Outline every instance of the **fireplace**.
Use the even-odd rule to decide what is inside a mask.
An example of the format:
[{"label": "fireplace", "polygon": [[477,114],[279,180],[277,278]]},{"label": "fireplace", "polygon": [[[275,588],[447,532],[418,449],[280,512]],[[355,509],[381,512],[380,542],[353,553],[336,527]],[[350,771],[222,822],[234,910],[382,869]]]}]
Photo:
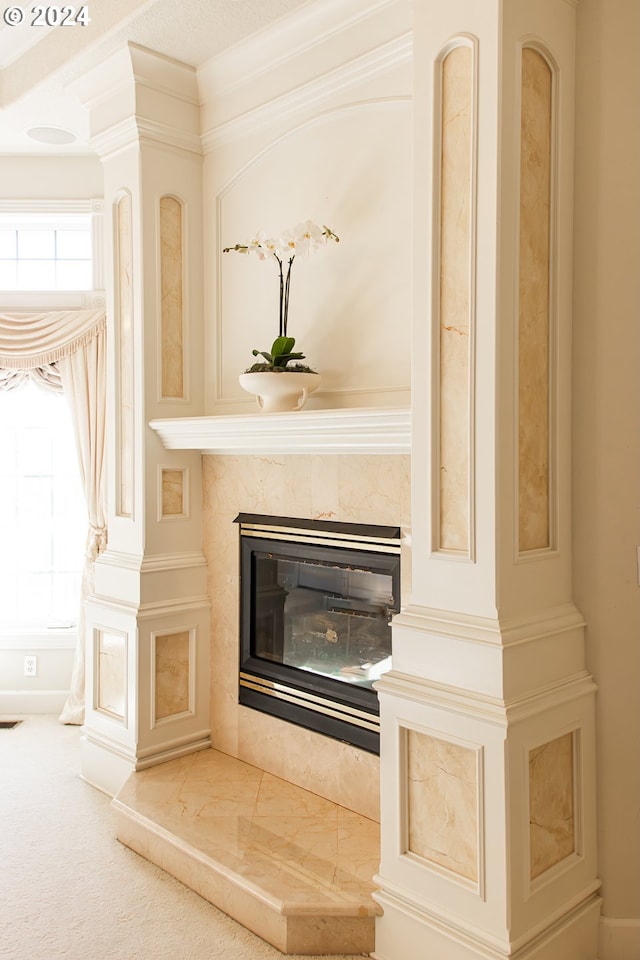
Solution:
[{"label": "fireplace", "polygon": [[241,587],[239,703],[374,752],[379,753],[379,721],[378,698],[372,684],[391,667],[391,617],[399,611],[400,577],[400,528],[241,514],[236,519],[240,529]]}]

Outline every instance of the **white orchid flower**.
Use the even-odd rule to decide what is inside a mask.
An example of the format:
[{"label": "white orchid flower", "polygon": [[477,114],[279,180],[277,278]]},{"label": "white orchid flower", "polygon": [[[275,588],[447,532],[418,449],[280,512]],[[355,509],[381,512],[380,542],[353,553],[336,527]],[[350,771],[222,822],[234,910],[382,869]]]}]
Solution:
[{"label": "white orchid flower", "polygon": [[288,228],[282,232],[278,238],[279,250],[279,256],[284,260],[289,260],[297,254],[298,250],[298,239],[296,231],[292,228]]},{"label": "white orchid flower", "polygon": [[246,252],[255,254],[259,259],[263,260],[269,255],[265,248],[266,235],[263,231],[259,231],[250,237],[246,245]]},{"label": "white orchid flower", "polygon": [[309,220],[299,224],[295,227],[294,234],[296,241],[297,253],[306,256],[315,251],[326,244],[326,237],[322,227]]},{"label": "white orchid flower", "polygon": [[[308,220],[275,236],[259,231],[245,243],[223,248],[223,252],[253,253],[261,260],[269,260],[274,257],[278,265],[280,288],[279,319],[279,338],[287,338],[287,331],[291,270],[295,258],[298,254],[306,255],[326,245],[329,239],[339,243],[339,237],[326,225],[320,226]],[[254,351],[254,355],[260,354],[265,355],[264,351]],[[291,354],[291,358],[304,356]]]}]

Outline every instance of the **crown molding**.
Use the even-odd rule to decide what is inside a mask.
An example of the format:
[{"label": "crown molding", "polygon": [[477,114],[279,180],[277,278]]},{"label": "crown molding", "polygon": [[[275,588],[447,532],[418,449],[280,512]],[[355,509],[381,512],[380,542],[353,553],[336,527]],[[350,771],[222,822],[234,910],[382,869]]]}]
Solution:
[{"label": "crown molding", "polygon": [[[204,132],[201,139],[205,154],[233,140],[272,126],[279,120],[302,113],[307,113],[311,105],[323,103],[377,75],[401,64],[410,62],[412,55],[412,34],[404,34],[326,74],[227,120],[218,123],[210,111],[208,118],[209,131]],[[396,96],[358,101],[358,106],[378,106],[382,104],[411,103],[411,97],[409,93],[405,96]]]},{"label": "crown molding", "polygon": [[314,3],[306,5],[274,23],[235,46],[224,51],[197,69],[198,83],[201,93],[206,89],[225,94],[237,87],[253,84],[262,76],[300,57],[311,49],[320,46],[338,34],[400,6],[399,0],[322,0],[322,3]]},{"label": "crown molding", "polygon": [[[202,107],[201,124],[205,152],[231,139],[252,133],[288,115],[325,102],[398,66],[410,64],[413,50],[411,6],[408,0],[328,0],[322,3],[312,3],[198,68],[198,85]],[[410,83],[408,79],[398,92],[411,98]]]}]

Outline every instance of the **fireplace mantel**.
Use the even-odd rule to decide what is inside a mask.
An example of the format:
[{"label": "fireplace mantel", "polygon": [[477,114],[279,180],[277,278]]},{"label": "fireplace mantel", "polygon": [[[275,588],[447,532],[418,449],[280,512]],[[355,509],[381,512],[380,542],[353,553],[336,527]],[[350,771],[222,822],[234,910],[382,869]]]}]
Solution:
[{"label": "fireplace mantel", "polygon": [[408,408],[358,408],[327,410],[308,410],[287,414],[280,413],[274,414],[207,416],[188,418],[154,419],[149,424],[159,435],[165,448],[196,450],[208,454],[409,454],[411,444],[411,416]]}]

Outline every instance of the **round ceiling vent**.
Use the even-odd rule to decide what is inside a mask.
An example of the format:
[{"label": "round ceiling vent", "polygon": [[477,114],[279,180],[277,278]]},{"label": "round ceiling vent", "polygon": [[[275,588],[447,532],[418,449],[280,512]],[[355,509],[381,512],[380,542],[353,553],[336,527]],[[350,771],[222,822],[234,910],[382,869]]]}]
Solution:
[{"label": "round ceiling vent", "polygon": [[76,140],[76,135],[69,131],[55,127],[41,126],[30,128],[27,132],[27,136],[36,141],[47,144],[58,145],[70,144]]}]

